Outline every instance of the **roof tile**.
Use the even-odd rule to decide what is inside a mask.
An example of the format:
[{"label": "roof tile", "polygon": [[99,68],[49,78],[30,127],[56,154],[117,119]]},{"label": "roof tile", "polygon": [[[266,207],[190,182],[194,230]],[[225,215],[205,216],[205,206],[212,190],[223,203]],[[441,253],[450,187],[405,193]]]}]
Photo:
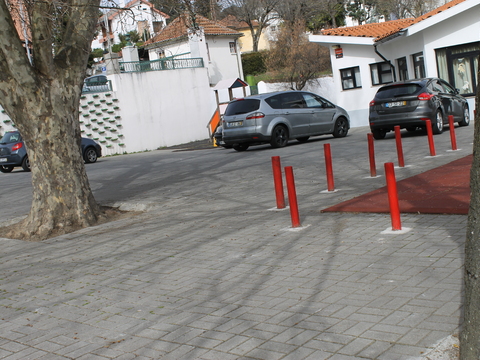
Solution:
[{"label": "roof tile", "polygon": [[344,27],[324,30],[320,31],[322,35],[342,36],[363,37],[371,37],[378,41],[394,34],[410,26],[440,13],[456,5],[465,1],[466,0],[453,0],[417,18],[412,18],[388,21],[381,23],[375,23],[349,27]]},{"label": "roof tile", "polygon": [[[188,16],[184,14],[178,17],[162,30],[159,34],[145,42],[146,45],[172,40],[187,36],[190,27],[187,23]],[[205,35],[224,35],[235,36],[239,37],[244,35],[243,34],[212,21],[200,15],[196,15],[196,22],[203,30]]]}]

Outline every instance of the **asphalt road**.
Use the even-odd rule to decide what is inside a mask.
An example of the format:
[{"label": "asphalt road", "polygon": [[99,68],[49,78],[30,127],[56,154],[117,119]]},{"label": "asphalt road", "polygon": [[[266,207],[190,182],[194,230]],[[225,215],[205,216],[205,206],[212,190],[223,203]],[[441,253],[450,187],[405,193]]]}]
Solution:
[{"label": "asphalt road", "polygon": [[[152,207],[161,207],[164,202],[186,197],[209,199],[213,202],[219,197],[229,200],[228,186],[243,186],[247,183],[258,192],[257,202],[270,202],[274,207],[274,197],[271,170],[271,156],[281,156],[282,166],[293,166],[299,197],[308,196],[301,191],[301,182],[318,182],[320,188],[326,188],[325,166],[323,145],[327,143],[331,144],[335,181],[335,185],[345,190],[339,194],[326,197],[325,207],[354,196],[348,193],[349,188],[361,186],[366,192],[380,187],[378,183],[368,179],[369,173],[367,139],[368,127],[352,128],[346,138],[334,138],[330,135],[312,138],[309,142],[301,144],[294,140],[285,148],[273,149],[268,145],[252,147],[247,152],[237,152],[232,149],[214,148],[204,141],[148,152],[100,158],[95,164],[85,164],[91,187],[98,202],[103,205],[120,206],[124,209],[147,210]],[[414,133],[402,132],[403,145],[406,167],[396,174],[397,179],[405,178],[454,160],[471,152],[473,133],[473,124],[467,127],[456,128],[458,147],[467,150],[456,154],[446,152],[451,148],[448,127],[443,134],[434,137],[438,155],[433,162],[429,155],[427,136],[421,130]],[[0,222],[12,221],[27,214],[31,204],[31,174],[17,167],[12,173],[0,174],[0,203]],[[383,162],[398,162],[393,131],[383,140],[375,141],[377,172],[383,174]],[[409,156],[418,156],[418,152],[425,153],[425,159],[409,167]],[[360,175],[354,180],[350,179],[352,173]],[[348,169],[348,176],[342,174],[343,168]]]}]

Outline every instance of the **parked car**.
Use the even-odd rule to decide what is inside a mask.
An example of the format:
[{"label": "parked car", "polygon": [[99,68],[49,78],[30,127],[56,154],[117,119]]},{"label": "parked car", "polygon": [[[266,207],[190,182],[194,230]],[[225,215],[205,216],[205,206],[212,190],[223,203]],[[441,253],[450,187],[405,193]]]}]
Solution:
[{"label": "parked car", "polygon": [[[3,137],[0,140],[0,172],[7,173],[12,171],[16,167],[22,167],[26,171],[30,171],[30,164],[28,158],[27,150],[24,142],[19,132],[17,131],[10,131],[5,133]],[[86,138],[82,138],[81,145],[82,157],[86,163],[93,163],[97,161],[97,158],[102,156],[102,151],[101,146],[91,139]]]},{"label": "parked car", "polygon": [[95,92],[108,91],[110,90],[108,80],[106,76],[104,75],[96,75],[88,77],[84,80],[82,91],[83,92]]},{"label": "parked car", "polygon": [[448,124],[448,116],[453,114],[455,122],[462,126],[468,126],[470,122],[469,109],[467,100],[459,94],[459,90],[454,88],[444,80],[437,78],[425,78],[392,83],[379,88],[369,107],[369,120],[370,128],[375,139],[383,139],[387,132],[394,130],[397,125],[410,131],[414,131],[418,128],[426,128],[425,120],[431,120],[433,134],[442,133],[445,124]]},{"label": "parked car", "polygon": [[225,146],[230,146],[239,151],[245,151],[249,146],[269,143],[273,148],[285,147],[290,139],[295,139],[301,142],[306,142],[312,136],[331,134],[335,137],[345,137],[350,127],[349,115],[344,109],[313,93],[301,91],[284,91],[251,96],[231,101],[228,105],[223,116],[222,126],[223,128],[222,139]]}]

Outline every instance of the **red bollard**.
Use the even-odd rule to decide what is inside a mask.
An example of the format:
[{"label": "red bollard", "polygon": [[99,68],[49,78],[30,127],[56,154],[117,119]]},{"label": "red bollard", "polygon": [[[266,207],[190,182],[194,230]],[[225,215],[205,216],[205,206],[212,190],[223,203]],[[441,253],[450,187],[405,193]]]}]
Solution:
[{"label": "red bollard", "polygon": [[394,170],[394,164],[390,162],[384,164],[386,176],[387,184],[388,196],[391,218],[392,226],[392,230],[401,230],[401,225],[399,205],[397,188]]},{"label": "red bollard", "polygon": [[330,191],[334,191],[334,182],[333,173],[332,160],[331,153],[330,144],[324,144],[324,154],[326,166],[327,178],[327,190]]},{"label": "red bollard", "polygon": [[272,159],[272,165],[274,180],[274,185],[275,189],[276,199],[277,208],[280,209],[284,209],[285,207],[285,201],[284,194],[282,177],[281,168],[280,157],[278,156],[273,156]]},{"label": "red bollard", "polygon": [[399,167],[403,167],[405,166],[404,161],[403,150],[401,137],[400,130],[400,126],[394,126],[396,142],[397,152]]},{"label": "red bollard", "polygon": [[448,117],[449,123],[450,136],[451,140],[452,150],[457,150],[456,138],[454,126],[454,119],[453,115],[449,115]]},{"label": "red bollard", "polygon": [[298,207],[294,180],[293,169],[290,165],[285,168],[285,173],[287,184],[288,197],[289,199],[291,219],[293,228],[301,226],[300,223]]},{"label": "red bollard", "polygon": [[436,156],[435,147],[433,138],[433,134],[432,129],[431,120],[426,120],[425,119],[427,132],[429,145],[430,151],[430,155],[433,156],[431,157]]},{"label": "red bollard", "polygon": [[371,177],[376,177],[377,174],[376,171],[375,155],[374,148],[374,140],[372,132],[367,134],[368,144],[369,155],[370,169],[370,173]]}]

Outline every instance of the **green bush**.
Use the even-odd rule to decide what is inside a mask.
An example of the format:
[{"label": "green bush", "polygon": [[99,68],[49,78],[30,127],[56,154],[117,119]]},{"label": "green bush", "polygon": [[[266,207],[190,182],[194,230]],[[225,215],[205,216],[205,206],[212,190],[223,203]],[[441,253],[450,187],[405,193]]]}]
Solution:
[{"label": "green bush", "polygon": [[248,75],[256,75],[261,74],[266,72],[266,67],[264,59],[265,55],[265,52],[254,52],[242,54],[242,64],[244,76],[245,77]]}]

